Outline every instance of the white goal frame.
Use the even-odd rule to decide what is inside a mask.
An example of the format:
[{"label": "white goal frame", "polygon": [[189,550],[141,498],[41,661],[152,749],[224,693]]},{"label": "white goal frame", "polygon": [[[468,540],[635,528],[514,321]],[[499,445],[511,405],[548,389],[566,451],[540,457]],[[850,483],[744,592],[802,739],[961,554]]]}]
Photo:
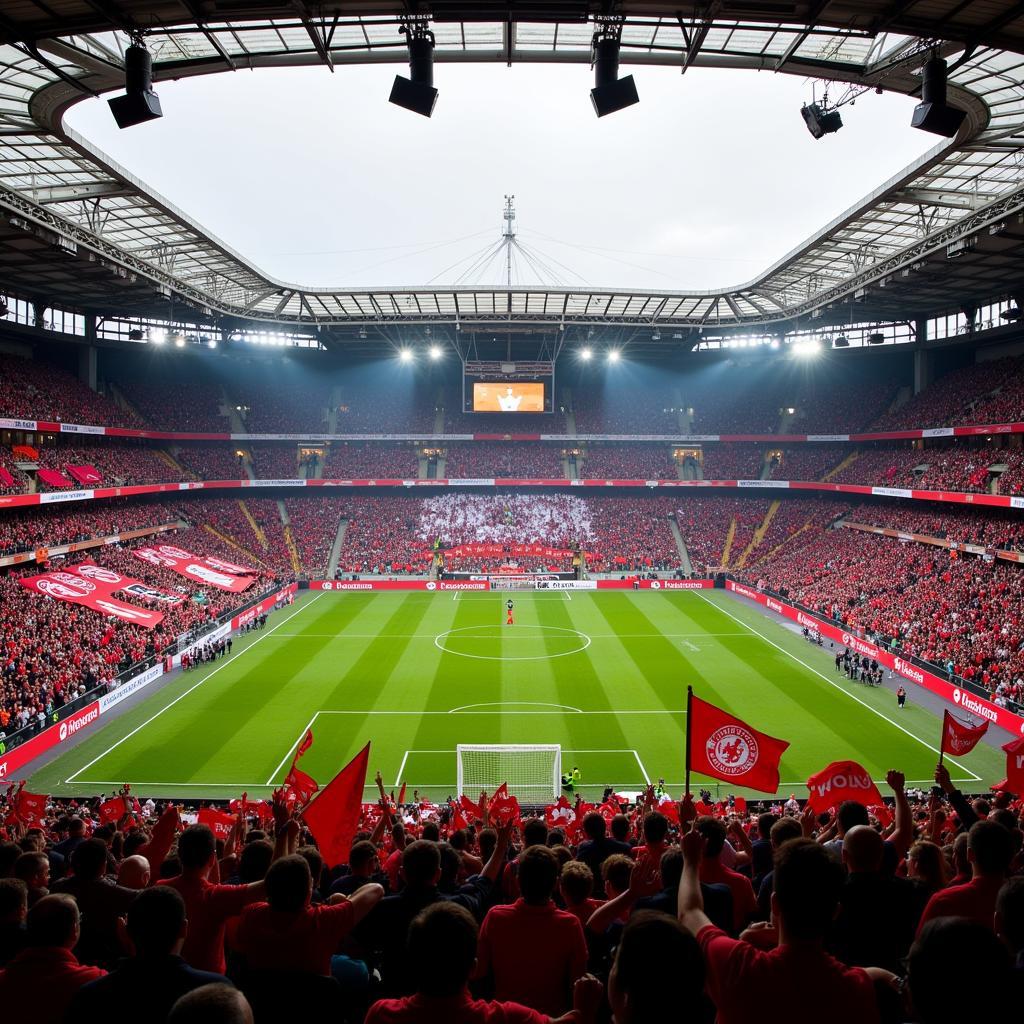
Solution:
[{"label": "white goal frame", "polygon": [[[561,791],[561,746],[557,744],[457,744],[456,751],[457,777],[457,793],[475,799],[481,789],[492,791],[503,783],[507,783],[509,793],[526,803],[536,804],[548,798],[556,799]],[[504,755],[512,755],[524,753],[553,753],[550,777],[541,778],[538,774],[537,781],[526,783],[510,777],[477,777],[465,771],[463,753],[478,753]],[[500,767],[496,774],[502,774]],[[467,793],[466,785],[472,791]]]}]

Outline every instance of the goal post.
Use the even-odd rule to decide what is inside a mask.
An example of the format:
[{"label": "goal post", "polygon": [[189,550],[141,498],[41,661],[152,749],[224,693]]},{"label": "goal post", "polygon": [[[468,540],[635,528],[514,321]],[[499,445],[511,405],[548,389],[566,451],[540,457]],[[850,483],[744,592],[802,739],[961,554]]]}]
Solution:
[{"label": "goal post", "polygon": [[457,744],[457,779],[458,793],[474,800],[482,789],[490,793],[503,783],[507,783],[509,793],[525,804],[547,804],[558,797],[561,787],[561,747],[556,744]]}]

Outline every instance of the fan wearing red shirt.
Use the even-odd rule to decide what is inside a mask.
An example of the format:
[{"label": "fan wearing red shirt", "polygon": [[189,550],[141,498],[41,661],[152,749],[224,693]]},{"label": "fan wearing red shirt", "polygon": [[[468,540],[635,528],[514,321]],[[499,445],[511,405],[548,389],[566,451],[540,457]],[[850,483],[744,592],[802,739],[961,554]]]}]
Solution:
[{"label": "fan wearing red shirt", "polygon": [[732,897],[733,931],[738,934],[757,913],[757,901],[750,879],[743,875],[724,866],[720,861],[727,834],[726,825],[719,819],[705,815],[697,820],[696,828],[706,841],[705,850],[699,869],[700,881],[706,884],[725,884],[729,889]]},{"label": "fan wearing red shirt", "polygon": [[996,900],[1000,889],[1008,876],[1010,865],[1014,855],[1013,838],[1009,830],[994,820],[980,820],[971,825],[967,840],[967,855],[974,877],[965,884],[950,886],[933,894],[926,905],[916,934],[920,936],[928,921],[941,917],[954,917],[970,919],[988,928],[993,928]]},{"label": "fan wearing red shirt", "polygon": [[592,898],[594,879],[591,869],[585,864],[579,861],[570,861],[563,865],[559,879],[559,889],[566,912],[575,916],[584,928],[591,915],[602,905],[602,901]]},{"label": "fan wearing red shirt", "polygon": [[794,839],[782,845],[776,852],[771,910],[778,932],[778,946],[765,952],[742,940],[733,939],[714,926],[704,913],[698,867],[705,852],[706,840],[696,829],[683,837],[684,868],[679,890],[678,914],[682,925],[695,935],[702,949],[707,972],[707,991],[717,1009],[717,1024],[744,1024],[763,1015],[765,993],[798,993],[785,1007],[788,1024],[819,1024],[825,1006],[830,1024],[876,1024],[880,1018],[874,988],[874,971],[880,980],[893,977],[876,969],[849,968],[824,952],[824,939],[837,908],[843,881],[843,870],[820,845],[809,839]]},{"label": "fan wearing red shirt", "polygon": [[[468,981],[477,963],[478,939],[476,921],[466,909],[450,902],[437,902],[422,910],[413,920],[408,929],[407,952],[416,994],[402,998],[381,1000],[371,1006],[364,1024],[547,1024],[552,1018],[529,1007],[513,1002],[474,999],[468,989]],[[593,1024],[602,1000],[602,985],[594,977],[586,975],[577,980],[573,988],[573,1009],[554,1019],[553,1024]]]},{"label": "fan wearing red shirt", "polygon": [[312,906],[313,881],[307,860],[298,854],[276,860],[268,870],[265,880],[267,901],[250,905],[243,912],[237,935],[238,947],[248,971],[273,970],[331,975],[331,959],[338,951],[340,943],[384,895],[383,887],[375,883],[367,883],[349,898],[341,894],[332,895],[326,905]]},{"label": "fan wearing red shirt", "polygon": [[26,947],[0,972],[0,1004],[4,1007],[5,1019],[31,1021],[41,1024],[60,1024],[75,993],[84,985],[107,974],[104,969],[81,965],[72,951],[80,938],[80,916],[78,907],[73,898],[65,893],[43,896],[29,911],[27,919]]},{"label": "fan wearing red shirt", "polygon": [[476,977],[493,977],[495,998],[521,1003],[552,1017],[565,1013],[571,1005],[573,985],[585,972],[588,955],[583,929],[577,917],[556,908],[551,898],[558,880],[559,864],[555,855],[548,847],[534,846],[524,851],[519,860],[519,884],[522,895],[514,904],[495,906],[487,913],[480,931]]},{"label": "fan wearing red shirt", "polygon": [[[217,868],[215,837],[207,825],[192,825],[178,839],[178,855],[182,865],[182,873],[161,883],[176,889],[185,900],[189,929],[181,956],[195,969],[224,974],[226,967],[224,948],[226,922],[240,913],[249,905],[264,898],[264,881],[240,885],[226,885],[211,883],[208,876]],[[283,849],[283,832],[274,851],[276,857]]]},{"label": "fan wearing red shirt", "polygon": [[639,861],[646,853],[654,864],[659,864],[662,856],[668,848],[667,840],[669,824],[668,819],[661,813],[657,811],[652,811],[644,815],[642,827],[645,845],[637,846],[632,849],[632,857],[634,861]]}]

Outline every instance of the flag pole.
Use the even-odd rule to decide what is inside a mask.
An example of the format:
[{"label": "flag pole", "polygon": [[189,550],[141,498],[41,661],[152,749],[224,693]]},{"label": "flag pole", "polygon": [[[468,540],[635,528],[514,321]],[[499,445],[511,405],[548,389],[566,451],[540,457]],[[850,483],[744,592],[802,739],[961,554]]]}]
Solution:
[{"label": "flag pole", "polygon": [[939,758],[938,765],[943,766],[944,748],[944,743],[946,728],[946,717],[949,713],[948,709],[944,709],[943,723],[942,728],[942,736],[940,740]]},{"label": "flag pole", "polygon": [[684,795],[690,795],[691,757],[692,721],[692,705],[693,691],[692,686],[687,685],[686,730],[685,778],[685,788]]}]

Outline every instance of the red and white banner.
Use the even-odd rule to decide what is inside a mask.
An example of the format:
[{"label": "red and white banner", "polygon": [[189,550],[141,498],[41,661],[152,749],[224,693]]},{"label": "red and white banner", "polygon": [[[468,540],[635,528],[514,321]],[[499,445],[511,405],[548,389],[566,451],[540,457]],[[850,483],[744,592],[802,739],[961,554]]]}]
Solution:
[{"label": "red and white banner", "polygon": [[504,545],[499,543],[472,543],[450,547],[443,552],[446,557],[454,558],[487,556],[496,557],[504,556],[559,559],[572,557],[576,553],[569,549],[551,547],[537,543],[517,543]]},{"label": "red and white banner", "polygon": [[921,686],[950,703],[976,716],[987,720],[1014,735],[1024,735],[1024,718],[989,700],[953,685],[935,674],[843,629],[796,608],[778,598],[764,594],[751,587],[727,579],[726,589],[756,602],[801,625],[818,630],[822,637],[835,641],[876,659],[879,663],[899,675]]},{"label": "red and white banner", "polygon": [[[241,593],[250,587],[255,581],[255,577],[246,575],[236,575],[234,570],[242,567],[232,566],[232,571],[227,571],[209,560],[192,554],[173,545],[160,545],[155,547],[137,548],[132,552],[136,557],[151,564],[167,568],[192,581],[234,593]],[[221,565],[231,565],[222,561]]]},{"label": "red and white banner", "polygon": [[[85,606],[101,614],[112,616],[152,630],[164,619],[163,614],[123,602],[113,597],[114,592],[121,589],[121,581],[128,579],[96,566],[76,566],[73,570],[47,573],[19,578],[19,583],[26,588],[55,599]],[[113,582],[107,577],[108,573],[119,582]],[[77,570],[93,570],[81,573]],[[127,580],[133,584],[139,581]]]},{"label": "red and white banner", "polygon": [[58,470],[39,468],[37,472],[38,479],[48,486],[55,487],[69,487],[73,486],[73,481],[66,476],[65,474]]},{"label": "red and white banner", "polygon": [[0,782],[11,779],[14,773],[43,753],[64,742],[78,732],[78,730],[96,721],[100,715],[100,706],[97,700],[57,724],[53,725],[0,757]]}]

